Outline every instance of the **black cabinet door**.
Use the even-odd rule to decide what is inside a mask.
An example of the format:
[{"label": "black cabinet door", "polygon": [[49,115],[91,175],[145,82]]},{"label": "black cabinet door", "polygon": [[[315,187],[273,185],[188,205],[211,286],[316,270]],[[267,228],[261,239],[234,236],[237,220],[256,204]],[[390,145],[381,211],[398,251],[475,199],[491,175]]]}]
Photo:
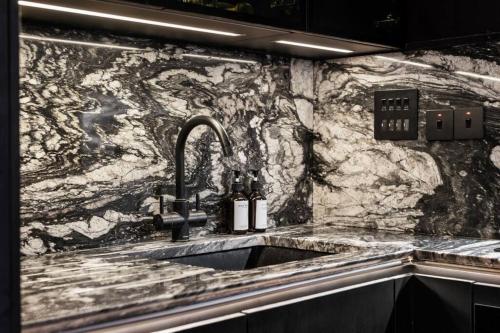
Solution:
[{"label": "black cabinet door", "polygon": [[499,331],[500,309],[500,286],[487,285],[476,283],[474,286],[474,333],[496,333]]},{"label": "black cabinet door", "polygon": [[235,315],[223,317],[216,318],[205,322],[194,323],[190,325],[185,326],[172,329],[172,331],[186,333],[247,333],[247,327],[246,316],[242,314],[235,314]]},{"label": "black cabinet door", "polygon": [[306,31],[307,5],[307,0],[204,0],[128,0],[126,1],[142,4],[189,12],[197,13],[243,21],[268,25],[276,27],[287,28]]},{"label": "black cabinet door", "polygon": [[400,278],[395,280],[395,302],[393,314],[394,329],[395,333],[408,333],[413,332],[413,326],[414,320],[413,316],[414,310],[414,302],[413,281],[414,277],[412,275]]},{"label": "black cabinet door", "polygon": [[303,333],[320,332],[343,333],[382,333],[393,332],[391,317],[394,301],[394,281],[390,280],[330,294],[324,293],[319,297],[285,304],[280,306],[249,310],[247,313],[248,333]]},{"label": "black cabinet door", "polygon": [[463,333],[472,333],[472,282],[453,279],[437,278],[426,276],[415,275],[407,287],[411,288],[412,297],[414,301],[413,308],[413,332],[418,333],[442,333],[446,332]]},{"label": "black cabinet door", "polygon": [[484,0],[480,1],[460,0],[420,0],[413,2],[409,2],[407,10],[407,42],[416,47],[427,41],[468,36],[493,32],[500,32],[500,21],[498,18],[500,11],[500,1],[496,0]]},{"label": "black cabinet door", "polygon": [[309,26],[311,32],[323,34],[355,40],[389,45],[400,46],[404,45],[403,38],[403,15],[404,13],[403,0],[381,0],[373,1],[357,0],[343,1],[321,0],[312,0],[309,5],[310,9]]}]

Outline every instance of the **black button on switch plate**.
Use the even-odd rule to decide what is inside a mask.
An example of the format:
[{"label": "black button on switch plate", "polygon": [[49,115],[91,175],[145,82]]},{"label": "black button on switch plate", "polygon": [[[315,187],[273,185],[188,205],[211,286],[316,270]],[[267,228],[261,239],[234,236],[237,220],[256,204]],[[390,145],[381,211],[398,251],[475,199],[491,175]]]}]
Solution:
[{"label": "black button on switch plate", "polygon": [[394,90],[376,91],[374,98],[374,137],[378,140],[414,140],[418,138],[418,91],[415,89],[406,89],[402,90]]},{"label": "black button on switch plate", "polygon": [[449,109],[445,109],[443,110],[430,110],[426,112],[426,138],[428,141],[445,140],[453,140],[454,136],[454,114],[453,110]]},{"label": "black button on switch plate", "polygon": [[470,118],[466,118],[465,121],[465,127],[467,128],[471,128],[472,126],[472,119]]},{"label": "black button on switch plate", "polygon": [[403,101],[403,110],[409,110],[409,100],[408,98],[404,98]]},{"label": "black button on switch plate", "polygon": [[454,112],[454,139],[479,139],[483,138],[484,134],[483,118],[484,116],[483,107],[470,107],[466,108],[457,108]]}]

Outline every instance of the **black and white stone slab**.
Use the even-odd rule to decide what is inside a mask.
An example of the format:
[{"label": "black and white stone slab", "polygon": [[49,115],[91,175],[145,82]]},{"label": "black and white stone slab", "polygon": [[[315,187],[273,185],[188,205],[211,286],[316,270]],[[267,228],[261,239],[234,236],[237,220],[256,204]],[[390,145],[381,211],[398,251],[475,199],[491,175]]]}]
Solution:
[{"label": "black and white stone slab", "polygon": [[[309,222],[312,216],[312,184],[308,175],[312,143],[313,82],[312,78],[313,62],[307,61],[168,44],[153,40],[24,25],[24,35],[126,46],[134,49],[126,50],[21,38],[20,46],[21,86],[21,185],[22,253],[28,255],[129,241],[146,237],[154,232],[150,224],[142,222],[140,216],[158,209],[158,200],[154,195],[157,185],[165,185],[170,201],[174,193],[174,152],[176,135],[185,121],[195,115],[211,115],[222,123],[233,142],[235,154],[233,159],[224,158],[214,136],[204,127],[195,129],[188,141],[186,155],[186,176],[189,195],[200,192],[203,207],[210,215],[219,216],[221,199],[229,190],[233,168],[239,168],[245,173],[252,168],[260,169],[263,188],[268,198],[270,226]],[[183,54],[218,56],[255,61],[249,63],[193,58]],[[208,224],[208,231],[216,227]]]},{"label": "black and white stone slab", "polygon": [[[316,136],[314,147],[314,223],[330,222],[340,225],[440,234],[461,235],[488,238],[500,238],[500,45],[497,41],[479,44],[457,46],[446,49],[384,54],[385,59],[374,55],[315,63],[315,82],[316,104],[314,112],[314,129]],[[376,141],[373,137],[373,100],[374,90],[417,88],[420,94],[419,139],[415,141]],[[425,138],[425,110],[481,105],[485,110],[485,136],[483,140],[472,140],[428,143]],[[457,70],[489,76],[489,79],[460,75]],[[407,63],[391,61],[390,58],[430,65],[434,68],[427,68]]]},{"label": "black and white stone slab", "polygon": [[[169,242],[168,235],[151,241],[102,248],[46,254],[41,256],[27,256],[23,258],[21,280],[22,320],[24,329],[38,332],[57,331],[158,311],[279,285],[287,282],[300,281],[306,273],[308,277],[330,274],[332,269],[348,269],[351,264],[371,265],[397,259],[405,262],[410,258],[430,260],[441,262],[500,269],[500,253],[493,250],[500,247],[500,240],[486,240],[445,236],[428,236],[355,228],[341,228],[325,225],[309,225],[280,227],[268,233],[237,236],[212,234],[195,238],[191,242],[182,244]],[[179,264],[153,258],[209,252],[248,247],[256,245],[270,245],[327,252],[331,255],[242,271],[223,271]]]},{"label": "black and white stone slab", "polygon": [[[156,236],[152,227],[140,218],[158,208],[154,190],[159,185],[164,185],[173,200],[174,145],[177,132],[184,121],[195,114],[210,114],[224,124],[235,145],[235,159],[223,158],[218,144],[207,129],[196,129],[187,146],[187,177],[190,196],[200,191],[204,209],[217,219],[221,199],[229,189],[232,168],[261,168],[264,189],[269,199],[270,225],[278,225],[311,222],[314,208],[314,222],[350,226],[491,238],[498,238],[500,225],[500,82],[458,75],[455,70],[467,71],[500,78],[499,44],[494,42],[459,46],[443,50],[424,50],[405,54],[395,53],[384,56],[434,65],[429,69],[370,56],[317,62],[162,43],[154,40],[25,25],[23,34],[132,47],[124,50],[21,38],[21,187],[22,252],[28,255],[132,241]],[[420,92],[420,140],[401,142],[373,140],[373,93],[376,89],[417,88]],[[472,105],[485,107],[486,136],[484,140],[427,143],[424,139],[424,110]],[[184,57],[186,53],[237,58],[255,61],[250,64]],[[203,234],[216,228],[212,221],[207,227],[193,232]]]}]

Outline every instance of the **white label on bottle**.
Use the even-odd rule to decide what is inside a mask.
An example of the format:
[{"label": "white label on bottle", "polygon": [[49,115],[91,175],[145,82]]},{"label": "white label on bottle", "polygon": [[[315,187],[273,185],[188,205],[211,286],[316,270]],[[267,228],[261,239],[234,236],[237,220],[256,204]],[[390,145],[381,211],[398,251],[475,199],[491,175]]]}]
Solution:
[{"label": "white label on bottle", "polygon": [[248,201],[244,200],[246,201],[234,201],[234,214],[233,218],[234,224],[234,230],[248,230],[248,214],[249,208]]},{"label": "white label on bottle", "polygon": [[257,200],[256,203],[256,215],[255,228],[258,229],[266,229],[267,227],[267,200]]}]

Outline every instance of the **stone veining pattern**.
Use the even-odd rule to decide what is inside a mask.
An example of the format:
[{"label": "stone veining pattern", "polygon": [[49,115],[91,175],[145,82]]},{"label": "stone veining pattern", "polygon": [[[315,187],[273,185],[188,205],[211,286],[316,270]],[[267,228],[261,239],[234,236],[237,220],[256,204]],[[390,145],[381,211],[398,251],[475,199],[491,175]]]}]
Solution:
[{"label": "stone veining pattern", "polygon": [[[223,158],[219,146],[210,132],[202,127],[193,132],[187,146],[187,170],[188,192],[192,196],[200,190],[204,208],[216,221],[219,216],[221,198],[229,189],[232,168],[261,169],[264,189],[269,201],[270,222],[271,226],[309,222],[326,223],[371,228],[495,238],[500,237],[500,82],[458,75],[458,70],[500,77],[500,47],[498,43],[458,46],[443,50],[427,50],[387,56],[434,65],[428,69],[369,56],[317,62],[168,44],[154,40],[116,36],[25,25],[25,33],[37,35],[128,46],[134,49],[125,50],[25,39],[21,39],[21,187],[22,249],[23,254],[34,254],[110,244],[154,236],[152,225],[140,218],[158,209],[156,190],[162,184],[168,200],[172,200],[174,191],[174,144],[179,128],[186,119],[197,114],[212,115],[224,125],[233,141],[236,154],[233,159]],[[374,141],[373,136],[373,91],[392,88],[416,87],[420,93],[420,135],[417,141]],[[477,141],[425,142],[424,110],[478,105],[485,107],[486,139]],[[251,64],[184,57],[186,53],[213,55],[254,60]],[[217,228],[216,222],[210,222],[207,227],[193,232],[202,234]]]},{"label": "stone veining pattern", "polygon": [[[189,196],[200,191],[204,210],[218,217],[220,200],[230,187],[232,168],[239,168],[245,172],[252,168],[259,168],[269,203],[270,225],[278,225],[309,222],[312,215],[312,185],[308,175],[312,141],[313,84],[312,75],[313,65],[310,61],[231,53],[195,47],[165,44],[152,40],[102,35],[96,41],[96,36],[84,32],[42,28],[25,27],[26,34],[121,45],[136,48],[131,50],[105,48],[26,39],[21,39],[20,52],[21,76],[21,186],[22,250],[23,254],[34,254],[85,247],[141,238],[154,232],[151,225],[138,216],[158,210],[155,192],[158,185],[164,185],[168,201],[174,198],[174,151],[176,135],[185,120],[192,116],[201,114],[213,116],[223,124],[233,142],[235,154],[233,159],[224,158],[214,136],[204,127],[196,129],[187,143],[186,177]],[[256,62],[250,64],[183,57],[183,53],[192,53],[249,59]],[[208,229],[217,227],[212,223]]]},{"label": "stone veining pattern", "polygon": [[[167,235],[152,241],[93,249],[24,257],[22,263],[22,317],[24,329],[31,332],[43,331],[39,326],[49,322],[54,325],[51,330],[64,330],[161,310],[241,293],[247,291],[257,291],[267,287],[304,279],[304,274],[311,278],[311,274],[318,276],[335,274],[327,270],[352,269],[352,264],[371,265],[398,258],[404,261],[410,258],[499,269],[500,265],[500,253],[493,250],[500,246],[500,240],[487,240],[397,233],[355,228],[341,228],[315,223],[311,224],[276,228],[265,234],[253,234],[241,236],[213,234],[203,236],[182,244],[169,242]],[[332,255],[239,271],[228,271],[192,266],[156,259],[255,246],[270,245],[327,252]]]},{"label": "stone veining pattern", "polygon": [[[333,222],[341,225],[479,237],[500,237],[500,84],[500,45],[495,42],[476,45],[464,45],[438,51],[426,50],[404,54],[400,53],[390,54],[386,57],[429,64],[435,68],[425,68],[370,56],[315,63],[315,78],[316,106],[314,112],[314,128],[316,135],[314,146],[314,222]],[[415,141],[377,141],[373,139],[373,92],[379,89],[417,88],[419,92],[419,139]],[[430,143],[425,140],[425,110],[462,107],[465,106],[483,106],[485,110],[485,124],[486,134],[484,140],[437,142]],[[454,71],[466,71],[496,77],[496,81],[465,76]]]}]

